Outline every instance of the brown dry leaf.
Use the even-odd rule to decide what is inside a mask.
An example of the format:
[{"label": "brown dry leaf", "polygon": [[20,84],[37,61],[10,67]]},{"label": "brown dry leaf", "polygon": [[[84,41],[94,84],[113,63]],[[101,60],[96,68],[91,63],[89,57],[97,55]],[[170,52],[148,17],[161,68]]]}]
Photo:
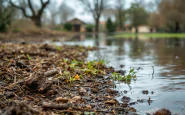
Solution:
[{"label": "brown dry leaf", "polygon": [[61,97],[58,97],[54,100],[58,103],[63,102],[61,103],[66,103],[70,100],[68,99],[64,97],[65,98]]},{"label": "brown dry leaf", "polygon": [[109,99],[113,98],[110,96],[105,96],[105,98]]},{"label": "brown dry leaf", "polygon": [[107,92],[111,94],[115,94],[120,93],[116,90],[110,89],[107,89]]},{"label": "brown dry leaf", "polygon": [[77,96],[73,97],[70,101],[72,103],[79,101],[81,98],[81,96]]},{"label": "brown dry leaf", "polygon": [[113,114],[116,115],[116,114],[115,110],[112,110]]},{"label": "brown dry leaf", "polygon": [[79,92],[82,93],[86,93],[88,91],[84,88],[80,87]]},{"label": "brown dry leaf", "polygon": [[89,109],[93,108],[89,105],[86,105],[87,110],[88,109]]},{"label": "brown dry leaf", "polygon": [[128,107],[127,109],[131,112],[136,112],[137,110],[136,109],[132,107]]},{"label": "brown dry leaf", "polygon": [[108,100],[110,101],[105,101],[105,104],[109,104],[112,105],[116,104],[116,101],[114,100]]}]

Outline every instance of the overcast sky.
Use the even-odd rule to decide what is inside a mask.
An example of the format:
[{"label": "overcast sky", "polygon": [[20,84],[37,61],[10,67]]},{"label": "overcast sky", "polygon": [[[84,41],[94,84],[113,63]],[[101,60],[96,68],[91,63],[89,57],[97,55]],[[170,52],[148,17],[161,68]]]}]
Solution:
[{"label": "overcast sky", "polygon": [[[79,0],[58,0],[56,1],[60,4],[64,1],[68,4],[66,5],[68,5],[72,8],[73,8],[75,12],[75,16],[73,17],[76,17],[88,23],[93,23],[93,19],[91,14],[85,12],[82,5],[79,5],[81,4],[77,1]],[[131,2],[135,1],[133,0],[125,0],[126,2],[126,3],[125,7],[128,8],[130,6]],[[102,17],[101,20],[104,20]],[[112,1],[114,0],[110,0],[108,1]]]}]

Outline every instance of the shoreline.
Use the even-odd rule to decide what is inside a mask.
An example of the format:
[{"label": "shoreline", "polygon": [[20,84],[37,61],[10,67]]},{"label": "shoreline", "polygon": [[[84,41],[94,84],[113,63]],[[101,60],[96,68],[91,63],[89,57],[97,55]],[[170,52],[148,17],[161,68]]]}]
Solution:
[{"label": "shoreline", "polygon": [[[8,114],[14,111],[18,113],[25,113],[30,112],[33,114],[50,113],[68,113],[75,114],[79,113],[82,114],[86,113],[99,114],[103,114],[107,113],[112,114],[131,114],[136,113],[136,110],[132,107],[129,106],[129,97],[124,97],[125,103],[120,104],[114,97],[118,94],[118,91],[114,90],[114,83],[110,77],[107,78],[103,77],[115,71],[112,67],[107,68],[102,61],[85,62],[85,58],[87,57],[87,51],[91,50],[95,50],[97,48],[87,48],[80,46],[62,46],[58,47],[46,44],[40,45],[29,44],[1,43],[0,55],[2,60],[0,64],[1,68],[0,72],[2,77],[1,78],[1,103],[2,103],[0,109],[4,114]],[[23,107],[25,109],[19,109]]]}]

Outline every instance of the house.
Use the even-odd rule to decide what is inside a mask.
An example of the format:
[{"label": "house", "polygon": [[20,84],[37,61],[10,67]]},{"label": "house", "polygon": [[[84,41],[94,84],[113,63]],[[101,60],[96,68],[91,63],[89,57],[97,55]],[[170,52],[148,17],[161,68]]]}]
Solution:
[{"label": "house", "polygon": [[[146,25],[142,25],[138,26],[138,33],[151,33],[156,32],[156,29],[148,26]],[[134,31],[136,31],[134,27],[133,26],[131,31],[134,33],[136,32]]]},{"label": "house", "polygon": [[99,30],[101,31],[105,31],[106,29],[106,21],[100,21],[99,24]]},{"label": "house", "polygon": [[85,22],[84,22],[77,18],[75,18],[67,22],[68,23],[72,24],[72,31],[77,32],[85,32],[86,31],[85,26],[86,25]]}]

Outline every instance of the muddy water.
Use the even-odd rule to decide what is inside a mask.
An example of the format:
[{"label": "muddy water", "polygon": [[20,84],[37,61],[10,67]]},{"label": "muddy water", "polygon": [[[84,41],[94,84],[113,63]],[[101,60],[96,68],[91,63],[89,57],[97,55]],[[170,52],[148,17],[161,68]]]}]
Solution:
[{"label": "muddy water", "polygon": [[[88,46],[97,46],[101,48],[100,50],[91,52],[89,54],[88,60],[101,59],[107,60],[109,66],[112,66],[118,69],[126,70],[128,72],[131,68],[135,68],[137,79],[136,81],[132,81],[131,84],[117,83],[116,88],[121,94],[116,99],[121,103],[122,103],[121,99],[123,96],[127,96],[131,98],[132,106],[136,108],[139,114],[143,114],[147,112],[152,113],[157,110],[161,108],[166,108],[170,110],[175,114],[185,114],[185,39],[174,38],[172,39],[133,38],[127,39],[119,39],[100,37],[100,39],[82,39],[80,42],[79,40],[66,42],[66,44],[76,44]],[[142,91],[147,90],[144,92]]]}]

